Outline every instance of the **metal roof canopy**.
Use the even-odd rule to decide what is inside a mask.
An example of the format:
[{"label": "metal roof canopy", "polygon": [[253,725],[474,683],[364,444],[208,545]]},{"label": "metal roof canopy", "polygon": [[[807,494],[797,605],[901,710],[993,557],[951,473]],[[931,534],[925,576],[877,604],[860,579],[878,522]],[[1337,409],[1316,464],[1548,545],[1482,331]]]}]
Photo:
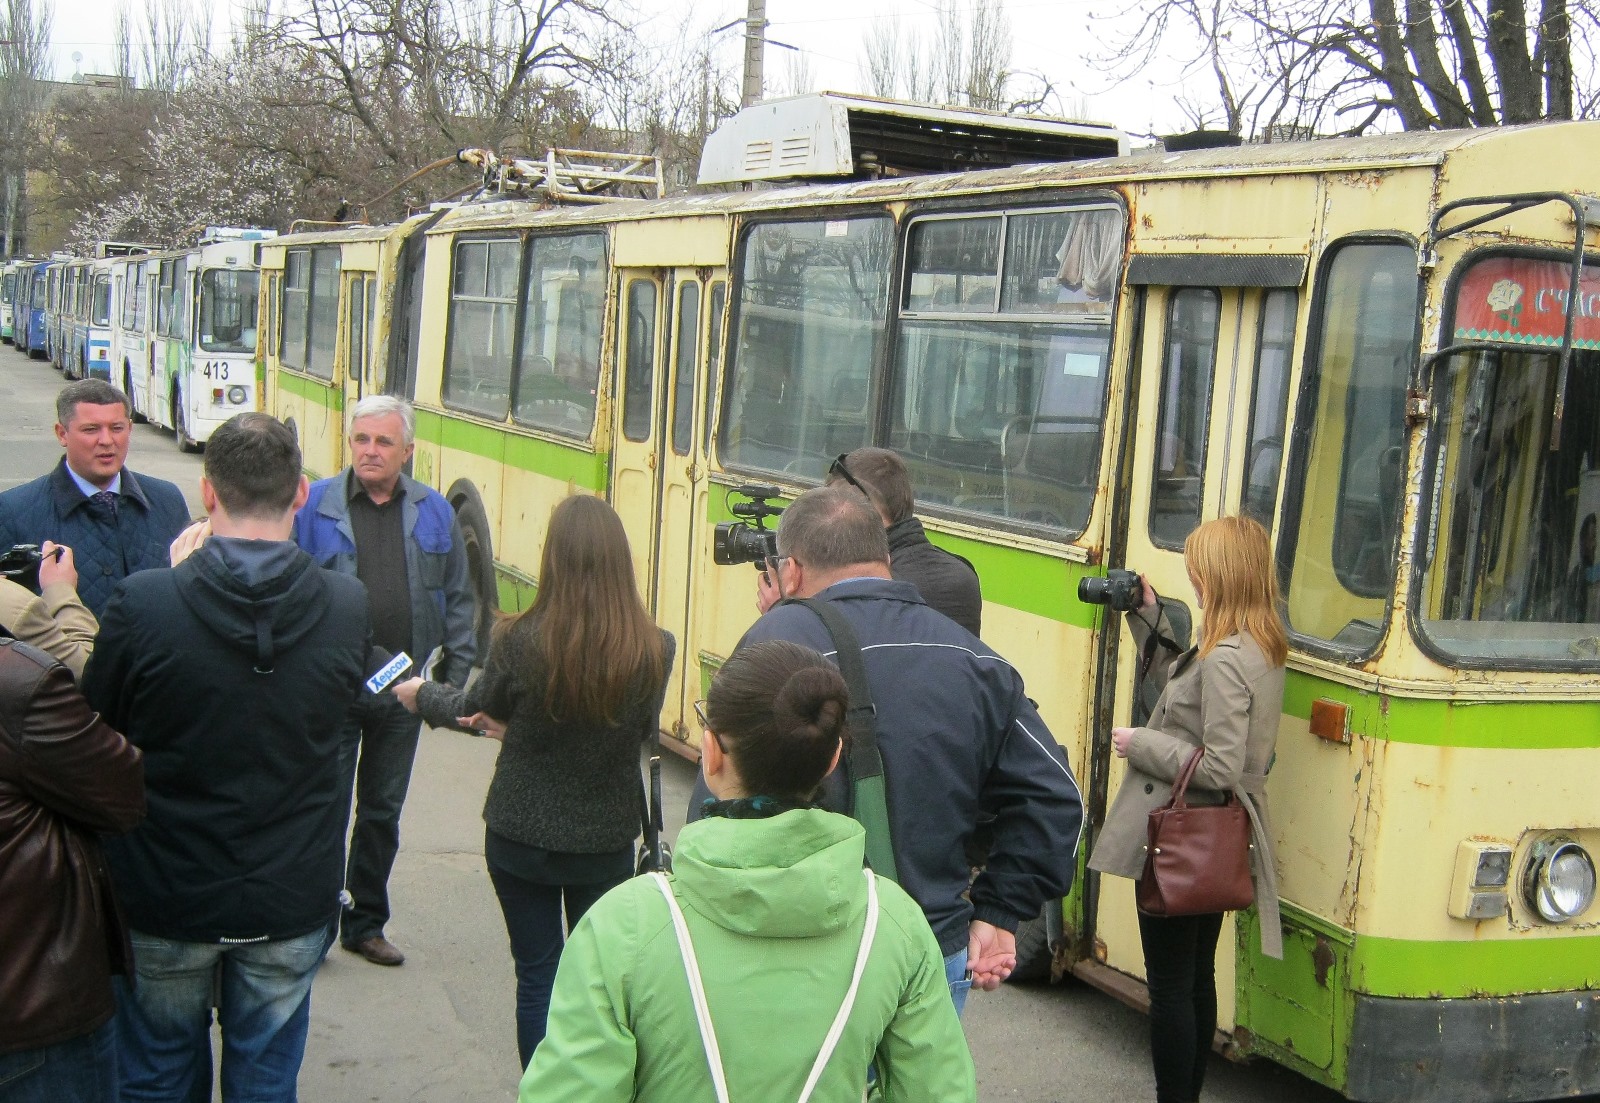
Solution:
[{"label": "metal roof canopy", "polygon": [[704,184],[744,183],[765,180],[865,178],[927,174],[1125,155],[1130,147],[1126,134],[1108,125],[951,107],[940,107],[868,97],[825,92],[757,103],[722,123],[705,141],[697,183]]}]

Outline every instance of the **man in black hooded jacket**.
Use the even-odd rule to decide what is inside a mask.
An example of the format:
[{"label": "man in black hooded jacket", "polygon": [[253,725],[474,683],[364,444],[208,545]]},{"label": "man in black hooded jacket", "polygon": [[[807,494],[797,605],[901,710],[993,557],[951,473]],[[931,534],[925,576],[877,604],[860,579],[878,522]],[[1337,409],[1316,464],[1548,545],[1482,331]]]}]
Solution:
[{"label": "man in black hooded jacket", "polygon": [[149,815],[136,832],[106,842],[108,863],[131,930],[137,984],[120,991],[116,1024],[123,1099],[211,1098],[210,1013],[215,982],[222,1039],[222,1099],[293,1100],[308,1029],[310,983],[333,935],[343,872],[343,840],[350,796],[338,764],[347,711],[362,689],[370,638],[366,596],[360,581],[322,569],[289,538],[293,519],[308,490],[294,436],[269,415],[247,412],[218,427],[208,445],[200,493],[210,518],[186,530],[172,545],[173,567],[130,575],[112,596],[83,683],[89,702],[144,752]]}]

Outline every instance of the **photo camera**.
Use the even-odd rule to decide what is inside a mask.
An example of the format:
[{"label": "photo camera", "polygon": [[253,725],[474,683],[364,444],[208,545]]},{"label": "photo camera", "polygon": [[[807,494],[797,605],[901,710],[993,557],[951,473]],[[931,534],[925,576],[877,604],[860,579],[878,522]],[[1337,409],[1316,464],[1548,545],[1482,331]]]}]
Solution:
[{"label": "photo camera", "polygon": [[776,532],[766,527],[765,520],[781,515],[784,508],[769,501],[781,494],[777,486],[749,484],[731,489],[730,494],[738,494],[750,500],[731,503],[729,509],[735,516],[746,520],[719,523],[715,526],[713,548],[714,562],[720,565],[747,563],[762,564],[766,559],[777,555]]},{"label": "photo camera", "polygon": [[1109,569],[1103,577],[1085,577],[1079,580],[1077,592],[1078,599],[1085,603],[1103,605],[1117,612],[1127,612],[1137,608],[1142,600],[1142,585],[1137,571],[1123,569]]},{"label": "photo camera", "polygon": [[39,589],[38,568],[44,557],[38,545],[28,544],[16,544],[0,555],[0,577],[4,577],[37,593]]}]

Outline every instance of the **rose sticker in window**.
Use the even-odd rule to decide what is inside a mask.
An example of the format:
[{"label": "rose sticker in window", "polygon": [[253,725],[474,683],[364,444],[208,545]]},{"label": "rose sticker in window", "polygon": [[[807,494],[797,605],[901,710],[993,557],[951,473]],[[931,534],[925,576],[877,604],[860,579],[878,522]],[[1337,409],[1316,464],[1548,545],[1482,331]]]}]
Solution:
[{"label": "rose sticker in window", "polygon": [[1522,285],[1511,279],[1499,279],[1492,285],[1486,297],[1487,304],[1495,314],[1513,328],[1519,328],[1522,309],[1522,299],[1524,290]]}]

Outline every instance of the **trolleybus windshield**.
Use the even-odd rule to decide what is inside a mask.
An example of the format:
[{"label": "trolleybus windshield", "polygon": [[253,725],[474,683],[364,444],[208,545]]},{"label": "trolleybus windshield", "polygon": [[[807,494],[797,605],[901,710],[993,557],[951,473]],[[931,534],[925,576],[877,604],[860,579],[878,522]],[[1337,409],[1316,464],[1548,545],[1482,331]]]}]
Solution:
[{"label": "trolleybus windshield", "polygon": [[1418,609],[1424,639],[1447,657],[1469,665],[1600,666],[1600,450],[1600,269],[1584,269],[1574,331],[1574,350],[1559,427],[1556,418],[1561,339],[1568,307],[1570,272],[1567,262],[1501,255],[1479,261],[1458,281],[1452,324],[1455,340],[1504,342],[1504,350],[1462,352],[1447,359],[1437,369],[1433,391],[1438,408],[1432,470],[1433,523]]},{"label": "trolleybus windshield", "polygon": [[217,352],[253,353],[256,345],[256,319],[259,282],[259,273],[254,270],[209,269],[203,273],[201,281],[199,343],[204,351]]}]

